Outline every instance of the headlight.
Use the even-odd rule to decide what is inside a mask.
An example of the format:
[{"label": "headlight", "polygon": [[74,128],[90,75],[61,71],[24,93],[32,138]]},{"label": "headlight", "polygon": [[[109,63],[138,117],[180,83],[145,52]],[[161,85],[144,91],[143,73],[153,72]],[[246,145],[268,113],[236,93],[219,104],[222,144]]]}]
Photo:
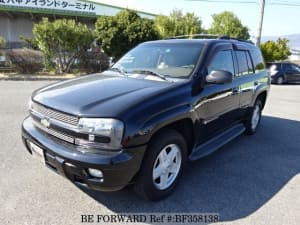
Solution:
[{"label": "headlight", "polygon": [[78,139],[74,140],[76,144],[87,147],[99,148],[112,149],[120,149],[124,130],[124,125],[122,121],[116,119],[106,118],[80,118],[78,125],[79,132],[82,133],[88,134],[89,136],[88,140]]}]

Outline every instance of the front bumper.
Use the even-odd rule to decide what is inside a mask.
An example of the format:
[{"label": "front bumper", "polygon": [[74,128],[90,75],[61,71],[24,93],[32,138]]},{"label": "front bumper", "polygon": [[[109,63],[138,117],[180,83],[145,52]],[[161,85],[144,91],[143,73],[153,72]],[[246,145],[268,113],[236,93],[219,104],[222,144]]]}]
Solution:
[{"label": "front bumper", "polygon": [[[23,142],[29,152],[32,154],[31,150],[28,144],[30,142],[43,149],[45,165],[49,168],[75,183],[95,190],[108,191],[116,191],[121,189],[130,183],[140,168],[144,153],[146,149],[146,145],[133,148],[123,149],[117,152],[107,152],[103,151],[98,153],[91,153],[80,150],[74,145],[62,141],[40,130],[33,125],[33,120],[29,117],[23,121],[22,128],[22,136]],[[99,179],[90,175],[87,170],[89,168],[98,169],[102,171],[103,175],[103,179]]]}]

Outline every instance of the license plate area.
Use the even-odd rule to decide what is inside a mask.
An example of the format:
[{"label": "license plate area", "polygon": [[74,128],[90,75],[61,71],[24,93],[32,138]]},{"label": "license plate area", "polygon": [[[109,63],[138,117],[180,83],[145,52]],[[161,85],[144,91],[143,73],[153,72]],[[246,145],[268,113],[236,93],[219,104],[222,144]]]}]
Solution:
[{"label": "license plate area", "polygon": [[44,150],[38,146],[31,142],[29,142],[29,146],[31,150],[33,157],[36,158],[44,163],[45,163]]}]

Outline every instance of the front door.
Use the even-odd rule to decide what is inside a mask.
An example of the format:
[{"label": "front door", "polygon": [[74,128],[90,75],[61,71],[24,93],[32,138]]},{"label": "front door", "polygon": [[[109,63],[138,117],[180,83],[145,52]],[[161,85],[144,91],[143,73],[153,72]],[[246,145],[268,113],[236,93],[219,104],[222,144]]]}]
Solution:
[{"label": "front door", "polygon": [[[234,80],[232,83],[226,84],[207,84],[197,98],[197,101],[194,106],[198,116],[200,127],[198,134],[198,138],[199,144],[223,130],[229,126],[234,121],[235,117],[235,112],[239,107],[239,86]],[[232,73],[233,77],[235,73],[234,66],[232,44],[225,44],[217,47],[213,52],[213,55],[209,58],[211,58],[206,66],[206,72],[205,76],[209,74],[212,70],[224,70]]]}]

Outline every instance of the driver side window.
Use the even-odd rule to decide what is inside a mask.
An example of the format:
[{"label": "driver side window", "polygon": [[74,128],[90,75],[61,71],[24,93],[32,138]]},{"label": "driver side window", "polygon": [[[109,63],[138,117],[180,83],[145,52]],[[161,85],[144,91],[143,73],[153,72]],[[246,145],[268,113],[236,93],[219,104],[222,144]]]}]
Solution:
[{"label": "driver side window", "polygon": [[231,72],[234,76],[234,67],[233,62],[232,51],[230,50],[223,50],[225,51],[220,51],[216,53],[212,60],[207,68],[208,74],[209,74],[214,70],[221,70]]}]

